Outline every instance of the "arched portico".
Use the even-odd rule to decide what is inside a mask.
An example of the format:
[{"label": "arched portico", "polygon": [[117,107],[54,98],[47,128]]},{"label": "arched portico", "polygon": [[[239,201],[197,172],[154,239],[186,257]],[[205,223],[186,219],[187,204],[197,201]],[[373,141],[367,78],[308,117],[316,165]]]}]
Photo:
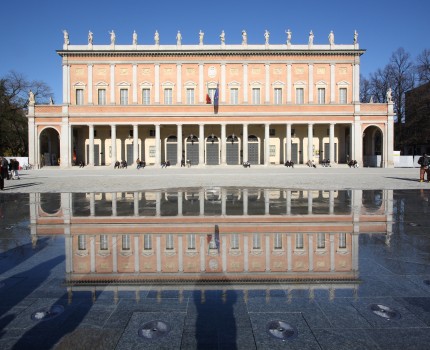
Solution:
[{"label": "arched portico", "polygon": [[60,156],[60,134],[55,128],[51,127],[45,127],[41,132],[39,136],[39,163],[41,167],[46,166],[57,166],[61,163]]},{"label": "arched portico", "polygon": [[383,167],[384,161],[384,154],[386,150],[384,150],[383,132],[377,125],[371,125],[364,129],[362,137],[363,137],[363,167]]}]

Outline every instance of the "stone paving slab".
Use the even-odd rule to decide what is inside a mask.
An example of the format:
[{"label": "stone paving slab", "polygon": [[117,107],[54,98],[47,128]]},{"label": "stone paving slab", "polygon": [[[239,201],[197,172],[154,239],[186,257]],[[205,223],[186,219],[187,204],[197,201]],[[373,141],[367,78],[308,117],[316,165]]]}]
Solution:
[{"label": "stone paving slab", "polygon": [[149,167],[138,170],[133,167],[126,169],[113,169],[109,167],[94,167],[61,169],[56,167],[46,167],[41,169],[21,171],[20,180],[13,180],[5,181],[5,189],[3,193],[67,192],[104,192],[137,191],[166,188],[223,186],[298,189],[340,190],[345,189],[430,189],[430,183],[418,181],[419,175],[419,168],[349,168],[345,166],[326,168],[309,168],[305,166],[297,166],[293,169],[280,166],[255,166],[246,169],[241,166],[210,166],[185,168],[175,167],[163,168]]}]

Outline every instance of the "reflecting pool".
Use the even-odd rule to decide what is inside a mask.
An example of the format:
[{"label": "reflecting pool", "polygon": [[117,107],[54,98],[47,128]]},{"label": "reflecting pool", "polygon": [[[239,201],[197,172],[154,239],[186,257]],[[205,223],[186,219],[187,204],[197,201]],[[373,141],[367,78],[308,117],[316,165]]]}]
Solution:
[{"label": "reflecting pool", "polygon": [[213,187],[209,188],[184,188],[145,192],[59,193],[0,194],[0,349],[6,349],[257,349],[406,349],[428,349],[430,320],[430,190],[352,190],[336,191]]}]

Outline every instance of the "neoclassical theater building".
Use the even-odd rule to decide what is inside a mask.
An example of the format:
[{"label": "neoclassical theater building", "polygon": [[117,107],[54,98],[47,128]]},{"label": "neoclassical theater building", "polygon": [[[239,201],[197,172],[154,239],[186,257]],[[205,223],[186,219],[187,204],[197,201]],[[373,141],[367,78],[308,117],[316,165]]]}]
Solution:
[{"label": "neoclassical theater building", "polygon": [[63,49],[56,52],[62,57],[63,95],[61,104],[40,105],[34,103],[31,94],[28,112],[29,134],[29,162],[36,166],[55,165],[66,168],[82,162],[91,166],[112,166],[117,161],[125,160],[130,164],[139,159],[156,166],[167,160],[178,167],[182,160],[189,160],[192,165],[236,165],[248,160],[252,164],[270,165],[283,164],[287,159],[302,165],[312,159],[316,164],[328,158],[332,164],[341,164],[353,159],[363,166],[393,167],[393,106],[389,97],[386,103],[360,103],[360,56],[366,51],[359,48],[356,32],[350,45],[337,45],[331,32],[327,45],[314,44],[312,31],[306,44],[292,44],[290,30],[285,43],[271,44],[267,30],[262,45],[247,44],[246,32],[242,31],[242,42],[227,45],[223,31],[218,45],[205,45],[202,31],[196,38],[197,45],[183,45],[180,31],[176,38],[176,44],[163,45],[157,31],[152,44],[140,45],[134,32],[130,45],[117,45],[113,30],[109,45],[95,45],[90,31],[87,45],[71,45],[65,30]]}]

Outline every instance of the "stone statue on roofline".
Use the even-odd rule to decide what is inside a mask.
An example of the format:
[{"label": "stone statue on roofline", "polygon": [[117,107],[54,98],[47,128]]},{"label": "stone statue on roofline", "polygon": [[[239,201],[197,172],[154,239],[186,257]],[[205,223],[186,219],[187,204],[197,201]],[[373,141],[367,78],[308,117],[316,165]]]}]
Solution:
[{"label": "stone statue on roofline", "polygon": [[110,34],[111,45],[115,45],[116,36],[113,29],[112,31],[108,33]]},{"label": "stone statue on roofline", "polygon": [[269,45],[270,32],[267,30],[265,30],[265,35],[264,33],[265,41],[265,45]]},{"label": "stone statue on roofline", "polygon": [[386,96],[387,103],[391,103],[392,101],[392,90],[390,86],[387,91]]},{"label": "stone statue on roofline", "polygon": [[201,29],[199,32],[199,45],[203,45],[204,35],[204,31],[203,33]]},{"label": "stone statue on roofline", "polygon": [[354,34],[353,43],[356,44],[358,43],[358,33],[356,29],[354,32]]},{"label": "stone statue on roofline", "polygon": [[33,92],[32,91],[31,89],[29,92],[29,104],[30,106],[34,106],[35,102],[35,97]]},{"label": "stone statue on roofline", "polygon": [[247,45],[247,34],[245,30],[242,30],[242,45]]},{"label": "stone statue on roofline", "polygon": [[287,40],[286,42],[288,46],[289,44],[290,46],[292,37],[292,33],[289,28],[287,31],[284,32],[287,34]]},{"label": "stone statue on roofline", "polygon": [[179,30],[176,36],[177,44],[179,47],[181,44],[182,38],[182,36]]},{"label": "stone statue on roofline", "polygon": [[88,37],[88,44],[91,45],[93,44],[93,33],[90,31],[89,30]]},{"label": "stone statue on roofline", "polygon": [[309,34],[308,44],[310,48],[313,44],[314,36],[312,29]]},{"label": "stone statue on roofline", "polygon": [[223,29],[220,35],[220,40],[222,45],[225,44],[225,33]]},{"label": "stone statue on roofline", "polygon": [[330,45],[334,45],[334,34],[332,30],[329,34],[328,38],[329,42]]},{"label": "stone statue on roofline", "polygon": [[155,45],[159,45],[159,34],[157,30],[156,30],[154,35],[154,39]]},{"label": "stone statue on roofline", "polygon": [[137,34],[135,30],[134,31],[132,37],[132,39],[133,45],[137,45]]},{"label": "stone statue on roofline", "polygon": [[67,30],[63,30],[64,41],[64,45],[69,45],[69,36]]}]

